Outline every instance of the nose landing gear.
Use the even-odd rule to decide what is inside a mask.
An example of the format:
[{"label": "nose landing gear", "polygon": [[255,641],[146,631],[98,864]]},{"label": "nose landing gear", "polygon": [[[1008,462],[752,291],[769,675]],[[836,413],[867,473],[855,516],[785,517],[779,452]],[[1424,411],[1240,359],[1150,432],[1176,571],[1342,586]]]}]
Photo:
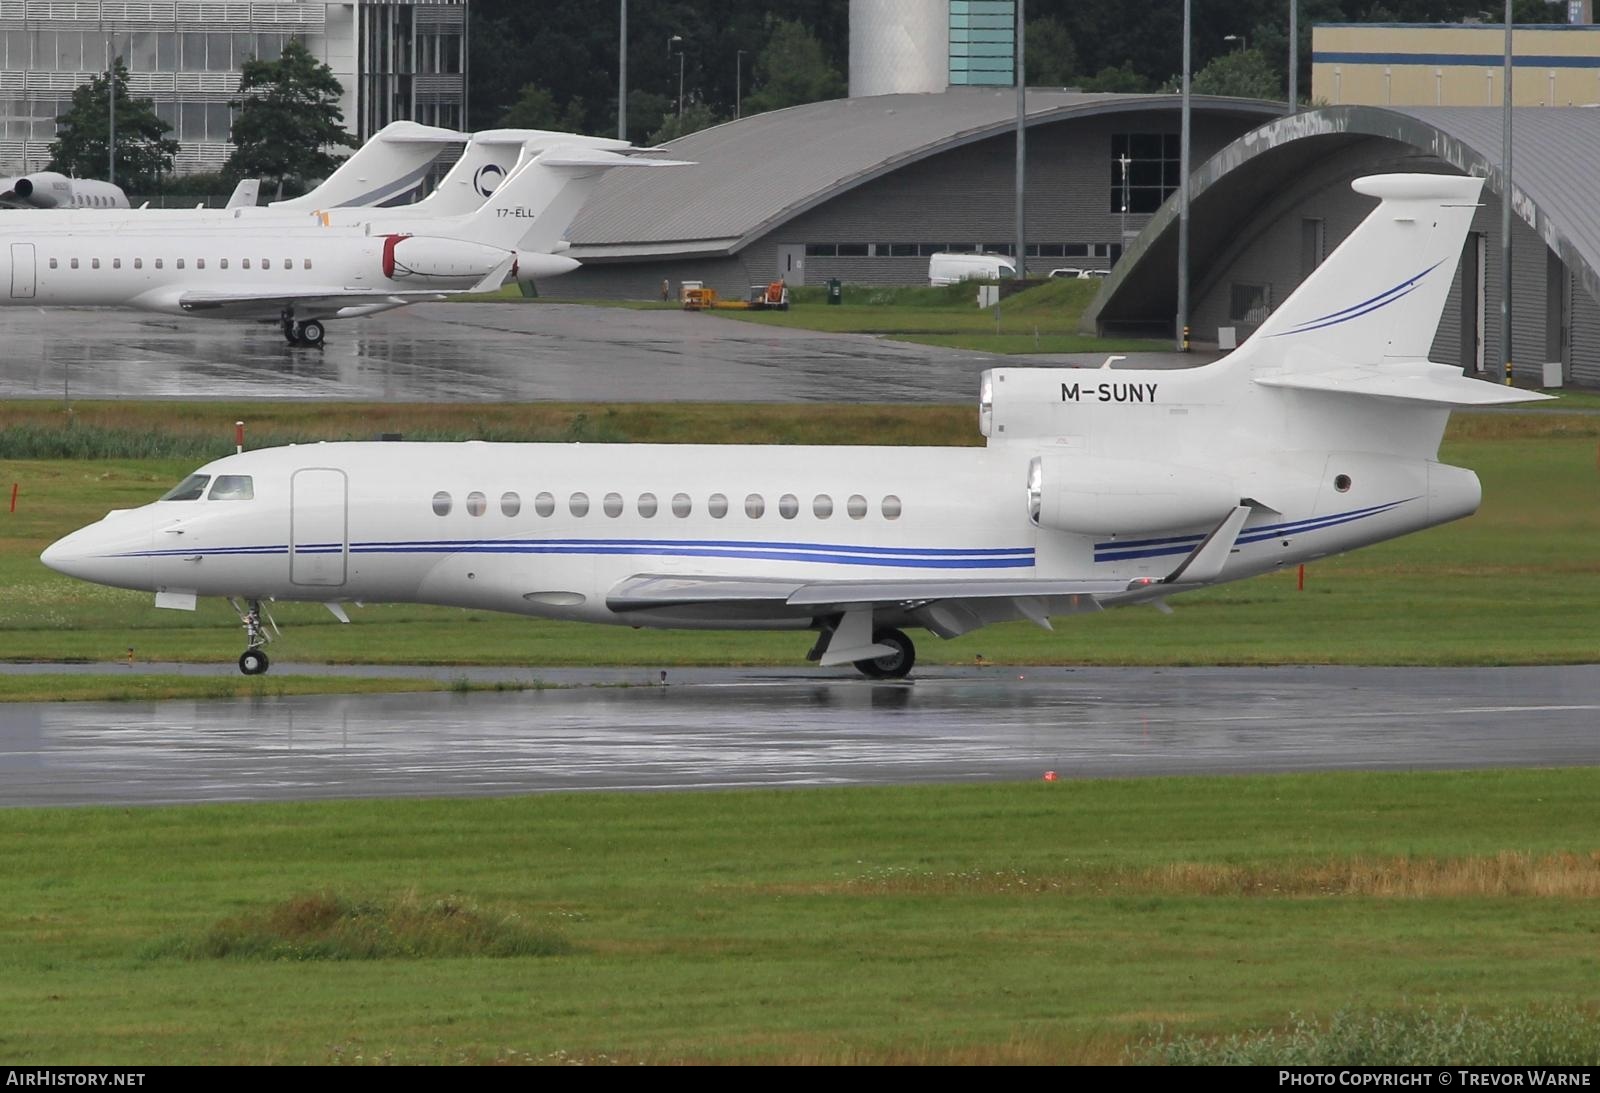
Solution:
[{"label": "nose landing gear", "polygon": [[[229,601],[238,613],[247,638],[247,647],[238,660],[240,671],[246,675],[257,675],[266,673],[271,663],[263,647],[271,638],[263,621],[264,615],[258,600],[250,599],[244,607],[230,597]],[[271,623],[270,616],[265,616],[267,622]]]}]

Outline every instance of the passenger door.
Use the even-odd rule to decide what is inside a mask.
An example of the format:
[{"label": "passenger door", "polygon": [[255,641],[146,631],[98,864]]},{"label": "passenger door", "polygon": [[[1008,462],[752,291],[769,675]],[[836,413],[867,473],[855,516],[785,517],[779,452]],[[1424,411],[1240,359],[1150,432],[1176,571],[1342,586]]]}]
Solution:
[{"label": "passenger door", "polygon": [[35,249],[33,244],[14,243],[10,245],[11,263],[11,273],[10,296],[14,299],[30,299],[35,297],[36,289],[35,260]]},{"label": "passenger door", "polygon": [[342,470],[330,468],[307,468],[294,473],[291,480],[290,571],[291,584],[330,587],[342,586],[346,582],[348,547],[347,518],[347,478]]}]

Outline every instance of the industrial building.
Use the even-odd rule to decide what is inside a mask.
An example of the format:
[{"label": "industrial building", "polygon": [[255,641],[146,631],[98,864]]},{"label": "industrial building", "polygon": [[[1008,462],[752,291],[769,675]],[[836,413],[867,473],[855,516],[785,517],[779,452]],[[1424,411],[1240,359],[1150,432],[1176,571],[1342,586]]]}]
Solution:
[{"label": "industrial building", "polygon": [[[1481,175],[1488,179],[1432,351],[1432,359],[1461,365],[1470,374],[1500,378],[1500,208],[1505,188],[1500,165],[1502,111],[1483,107],[1378,108],[1345,106],[1309,111],[1268,122],[1234,141],[1196,168],[1190,217],[1191,325],[1197,343],[1227,343],[1245,338],[1368,213],[1374,202],[1350,191],[1352,179],[1386,171],[1452,172]],[[1513,128],[1511,332],[1513,362],[1519,379],[1537,382],[1551,363],[1566,382],[1600,386],[1600,213],[1593,182],[1600,177],[1600,109],[1517,108]],[[1177,203],[1166,204],[1111,275],[1084,319],[1102,332],[1140,330],[1171,336],[1176,313]]]},{"label": "industrial building", "polygon": [[390,121],[405,119],[457,129],[464,122],[466,102],[466,0],[166,0],[31,0],[0,5],[0,174],[40,170],[48,160],[57,116],[67,111],[73,90],[106,71],[113,55],[124,58],[132,95],[151,99],[182,145],[174,166],[179,173],[219,170],[232,150],[229,99],[236,98],[243,63],[251,58],[276,59],[289,37],[298,37],[318,59],[329,65],[345,91],[341,107],[346,128],[363,139]]},{"label": "industrial building", "polygon": [[[950,250],[1012,254],[1015,242],[1014,206],[1016,95],[1013,89],[954,87],[938,93],[880,95],[808,104],[730,122],[671,142],[670,154],[695,166],[606,178],[568,233],[583,268],[548,285],[558,296],[647,297],[659,293],[661,281],[701,280],[721,293],[742,296],[749,285],[783,278],[792,286],[832,279],[869,284],[926,284],[929,254]],[[1041,275],[1058,266],[1108,269],[1179,182],[1179,96],[1130,95],[1030,89],[1027,96],[1027,270]],[[1194,162],[1200,162],[1283,109],[1282,103],[1198,97],[1194,101]]]},{"label": "industrial building", "polygon": [[[1313,27],[1312,101],[1319,104],[1397,106],[1498,106],[1503,100],[1505,24],[1467,23],[1461,24],[1326,24]],[[1513,99],[1515,106],[1576,106],[1600,104],[1600,30],[1579,7],[1571,24],[1513,26]]]}]

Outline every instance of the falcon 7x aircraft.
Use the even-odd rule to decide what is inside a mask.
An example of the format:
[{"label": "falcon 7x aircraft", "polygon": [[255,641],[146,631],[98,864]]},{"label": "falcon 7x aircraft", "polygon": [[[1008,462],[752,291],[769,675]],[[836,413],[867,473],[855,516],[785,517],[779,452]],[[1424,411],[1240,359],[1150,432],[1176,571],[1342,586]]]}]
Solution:
[{"label": "falcon 7x aircraft", "polygon": [[907,627],[951,638],[1003,620],[1029,620],[1049,629],[1051,617],[1142,603],[1340,553],[1471,515],[1482,496],[1473,472],[1436,461],[1450,408],[1545,398],[1465,377],[1459,369],[1426,360],[1483,180],[1416,173],[1361,178],[1353,186],[1378,206],[1241,348],[1214,364],[1178,371],[999,368],[983,374],[978,417],[986,448],[334,442],[246,451],[206,464],[155,503],[115,513],[52,544],[41,557],[50,568],[93,582],[155,592],[155,606],[193,610],[198,596],[230,596],[246,627],[245,674],[265,672],[272,600],[320,601],[346,622],[345,602],[426,603],[637,627],[813,631],[811,659],[881,677],[905,677],[916,657]]},{"label": "falcon 7x aircraft", "polygon": [[475,210],[455,216],[429,216],[426,201],[407,210],[347,209],[287,221],[270,209],[225,222],[145,220],[149,213],[129,212],[94,229],[83,226],[75,212],[65,224],[46,223],[47,213],[33,213],[7,234],[7,246],[0,250],[0,283],[10,290],[0,303],[16,306],[108,306],[221,318],[278,321],[291,343],[321,345],[325,319],[355,317],[454,294],[497,290],[507,279],[531,280],[571,271],[579,263],[554,251],[564,247],[562,236],[604,172],[618,167],[672,167],[677,161],[629,158],[580,139],[548,146],[531,157],[525,144],[517,167]]}]

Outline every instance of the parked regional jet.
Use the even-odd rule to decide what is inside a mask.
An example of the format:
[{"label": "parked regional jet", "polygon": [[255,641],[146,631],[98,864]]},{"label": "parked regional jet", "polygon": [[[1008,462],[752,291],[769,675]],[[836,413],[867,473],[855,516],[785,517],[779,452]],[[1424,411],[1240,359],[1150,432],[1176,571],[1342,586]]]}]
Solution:
[{"label": "parked regional jet", "polygon": [[1383,175],[1353,184],[1381,204],[1236,352],[1210,365],[1178,371],[995,368],[983,375],[978,418],[987,448],[427,443],[332,443],[253,450],[207,463],[155,503],[113,513],[49,546],[41,560],[58,571],[102,584],[156,592],[156,606],[193,609],[198,595],[231,596],[246,626],[245,674],[267,670],[265,602],[320,601],[345,622],[344,602],[409,601],[632,626],[814,630],[811,658],[879,677],[904,677],[915,660],[908,625],[950,638],[998,621],[1027,619],[1049,629],[1050,617],[1140,603],[1313,560],[1464,517],[1477,510],[1482,492],[1473,472],[1436,461],[1450,408],[1545,398],[1479,381],[1426,359],[1483,180],[1439,175]]},{"label": "parked regional jet", "polygon": [[375,209],[352,219],[324,216],[295,227],[280,220],[242,220],[225,232],[214,225],[147,224],[129,216],[116,233],[28,224],[8,233],[9,246],[0,255],[0,285],[10,285],[0,304],[31,306],[114,306],[168,313],[279,321],[291,343],[321,345],[325,319],[354,317],[458,293],[492,291],[510,278],[533,279],[567,272],[579,263],[554,251],[562,245],[562,235],[604,172],[613,168],[673,166],[677,161],[639,159],[577,144],[551,147],[522,162],[477,210],[462,216],[435,218]]},{"label": "parked regional jet", "polygon": [[11,178],[0,178],[0,208],[15,209],[126,209],[130,205],[125,193],[118,185],[98,180],[72,178],[54,171],[42,171]]}]

